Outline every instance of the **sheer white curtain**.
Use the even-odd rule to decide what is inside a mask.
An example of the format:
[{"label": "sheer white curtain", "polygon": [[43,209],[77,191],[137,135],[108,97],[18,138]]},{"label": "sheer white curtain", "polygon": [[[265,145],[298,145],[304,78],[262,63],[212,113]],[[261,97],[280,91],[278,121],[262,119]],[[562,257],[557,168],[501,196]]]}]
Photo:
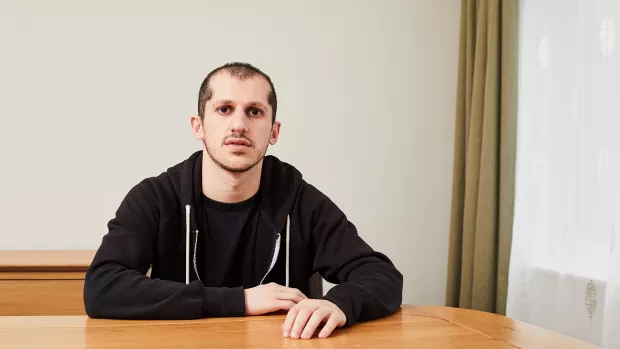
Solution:
[{"label": "sheer white curtain", "polygon": [[608,348],[620,348],[620,203],[620,38],[615,38],[620,25],[620,0],[522,0],[520,4],[519,99],[514,228],[510,270],[507,315],[514,318]]}]

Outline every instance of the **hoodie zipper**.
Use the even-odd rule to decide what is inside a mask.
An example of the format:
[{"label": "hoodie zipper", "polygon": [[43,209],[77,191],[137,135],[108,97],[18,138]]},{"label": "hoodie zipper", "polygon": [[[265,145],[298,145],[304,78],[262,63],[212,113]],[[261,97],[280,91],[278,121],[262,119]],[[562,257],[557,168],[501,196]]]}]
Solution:
[{"label": "hoodie zipper", "polygon": [[272,270],[276,263],[278,257],[280,246],[281,237],[280,233],[278,233],[274,248],[274,250],[269,268],[266,273],[261,280],[260,285],[262,285],[265,279]]}]

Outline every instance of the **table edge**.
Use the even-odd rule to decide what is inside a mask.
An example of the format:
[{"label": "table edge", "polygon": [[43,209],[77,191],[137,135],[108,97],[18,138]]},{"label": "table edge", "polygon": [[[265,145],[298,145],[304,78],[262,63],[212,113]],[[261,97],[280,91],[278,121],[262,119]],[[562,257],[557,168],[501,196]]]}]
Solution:
[{"label": "table edge", "polygon": [[14,250],[9,251],[3,250],[0,253],[0,271],[5,272],[19,272],[42,271],[86,271],[93,259],[96,251],[92,250]]},{"label": "table edge", "polygon": [[[592,344],[515,319],[503,315],[476,310],[443,306],[427,305],[403,305],[400,310],[404,314],[409,315],[430,317],[439,319],[453,323],[459,326],[464,327],[476,332],[518,348],[531,348],[523,345],[523,340],[513,332],[522,332],[535,333],[529,338],[546,338],[554,341],[553,344],[566,349],[572,348],[587,349],[602,349]],[[488,322],[496,323],[502,323],[502,330],[514,335],[506,336],[498,335],[494,332],[497,326],[482,326]],[[461,318],[470,318],[474,317],[476,321],[457,321]],[[544,345],[531,346],[533,348],[551,348]]]}]

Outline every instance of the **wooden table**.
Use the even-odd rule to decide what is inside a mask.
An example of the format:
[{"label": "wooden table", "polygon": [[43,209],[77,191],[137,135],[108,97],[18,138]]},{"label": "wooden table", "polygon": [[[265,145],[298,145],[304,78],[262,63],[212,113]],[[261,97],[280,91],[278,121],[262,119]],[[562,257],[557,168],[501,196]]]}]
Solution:
[{"label": "wooden table", "polygon": [[588,344],[497,315],[469,310],[431,306],[404,306],[396,314],[379,320],[357,324],[351,328],[338,330],[326,339],[295,340],[282,337],[280,327],[284,320],[284,315],[236,318],[221,318],[186,321],[141,321],[89,319],[83,316],[62,316],[0,317],[0,348],[210,348],[411,348],[415,349],[430,348],[506,349],[513,348],[535,349],[550,348],[575,349],[596,348]]}]

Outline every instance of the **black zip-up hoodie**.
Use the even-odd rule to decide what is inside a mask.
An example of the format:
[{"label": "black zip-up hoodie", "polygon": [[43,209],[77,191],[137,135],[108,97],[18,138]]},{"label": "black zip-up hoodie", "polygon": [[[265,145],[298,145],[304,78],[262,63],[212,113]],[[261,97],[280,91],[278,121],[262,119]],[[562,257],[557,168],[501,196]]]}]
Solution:
[{"label": "black zip-up hoodie", "polygon": [[[244,288],[205,287],[198,277],[196,261],[203,252],[196,243],[198,232],[204,231],[202,220],[196,217],[202,213],[202,151],[198,151],[182,162],[158,176],[143,180],[129,191],[108,226],[109,231],[105,236],[86,274],[84,290],[84,301],[87,314],[94,318],[147,319],[193,319],[206,317],[237,316],[245,315]],[[328,281],[337,285],[321,297],[334,303],[346,314],[348,326],[360,321],[376,319],[395,312],[402,303],[402,275],[385,255],[375,251],[360,238],[355,227],[329,198],[305,181],[298,170],[272,156],[265,156],[262,168],[255,262],[253,286],[273,281],[293,287],[309,296],[311,275],[318,273]],[[150,277],[146,275],[151,267]]]}]

